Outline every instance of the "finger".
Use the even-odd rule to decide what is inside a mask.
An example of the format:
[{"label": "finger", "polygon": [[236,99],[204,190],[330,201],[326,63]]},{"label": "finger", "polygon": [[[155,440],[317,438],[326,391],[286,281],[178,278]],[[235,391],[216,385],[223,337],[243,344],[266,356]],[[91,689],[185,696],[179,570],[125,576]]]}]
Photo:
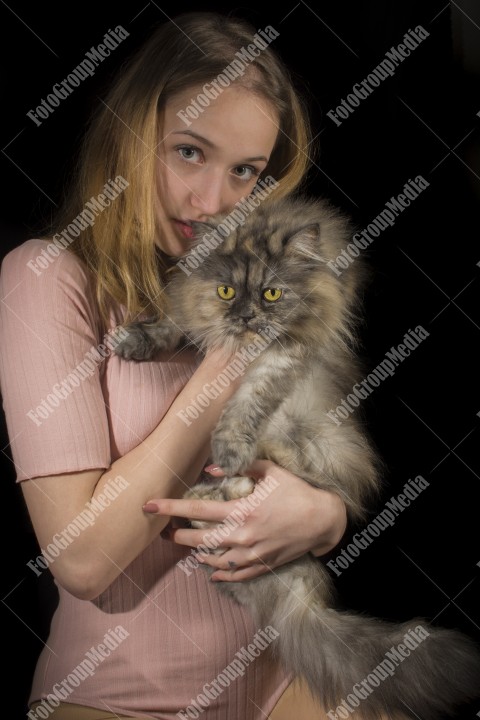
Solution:
[{"label": "finger", "polygon": [[178,544],[199,548],[200,551],[205,550],[205,548],[212,549],[229,547],[229,545],[221,539],[215,539],[215,543],[213,547],[212,539],[205,541],[206,529],[176,528],[171,528],[169,531],[169,535],[168,539]]},{"label": "finger", "polygon": [[219,581],[234,582],[248,580],[261,576],[271,571],[271,570],[265,563],[260,565],[255,565],[243,568],[239,568],[238,570],[215,570],[210,579],[213,582]]},{"label": "finger", "polygon": [[211,475],[215,477],[225,477],[225,473],[219,466],[211,464],[213,465],[208,465],[204,467],[204,472],[206,472]]},{"label": "finger", "polygon": [[232,553],[229,552],[230,548],[226,548],[222,554],[196,552],[195,556],[199,563],[210,566],[214,570],[220,570],[231,573],[236,572],[244,566],[232,559]]},{"label": "finger", "polygon": [[165,516],[176,516],[184,518],[217,522],[223,521],[232,508],[231,506],[235,501],[224,502],[220,501],[192,499],[165,499],[154,499],[149,501],[143,505],[143,511],[147,513]]},{"label": "finger", "polygon": [[[258,479],[265,477],[269,471],[276,465],[269,460],[255,460],[252,464],[242,475]],[[204,471],[215,477],[224,477],[226,473],[217,465],[212,464],[204,467]]]},{"label": "finger", "polygon": [[[242,474],[257,480],[266,476],[269,470],[275,467],[275,463],[270,460],[254,460],[248,469]],[[202,470],[215,477],[225,477],[225,471],[217,465],[206,465]]]}]

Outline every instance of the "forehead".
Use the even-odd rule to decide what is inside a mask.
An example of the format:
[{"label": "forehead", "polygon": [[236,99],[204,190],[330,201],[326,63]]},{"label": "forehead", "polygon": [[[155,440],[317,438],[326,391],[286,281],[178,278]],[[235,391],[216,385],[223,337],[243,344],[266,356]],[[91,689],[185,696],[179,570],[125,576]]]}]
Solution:
[{"label": "forehead", "polygon": [[[185,142],[189,131],[203,137],[213,145],[213,151],[226,152],[230,151],[245,157],[269,156],[277,139],[279,118],[275,108],[264,98],[245,87],[233,85],[223,90],[215,99],[206,98],[202,90],[202,86],[191,88],[171,98],[166,105],[163,118],[163,132],[165,139],[172,137],[178,138],[180,142]],[[202,95],[208,101],[204,108],[198,101],[197,98]]]},{"label": "forehead", "polygon": [[244,288],[252,291],[271,283],[285,285],[286,274],[282,254],[272,253],[263,238],[243,238],[240,242],[237,237],[227,240],[225,244],[212,253],[205,259],[201,273],[203,280],[217,282],[227,282],[238,290]]}]

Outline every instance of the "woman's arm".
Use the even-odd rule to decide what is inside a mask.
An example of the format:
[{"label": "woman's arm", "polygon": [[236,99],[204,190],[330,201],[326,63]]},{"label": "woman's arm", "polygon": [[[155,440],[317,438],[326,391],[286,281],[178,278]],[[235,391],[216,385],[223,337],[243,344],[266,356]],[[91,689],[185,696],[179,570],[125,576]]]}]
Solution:
[{"label": "woman's arm", "polygon": [[[220,540],[216,546],[228,550],[222,555],[198,553],[196,559],[217,569],[211,580],[238,581],[250,579],[263,574],[310,551],[317,555],[322,555],[333,549],[340,541],[346,529],[347,517],[345,504],[337,494],[316,488],[271,461],[256,460],[247,473],[260,483],[267,481],[268,492],[260,493],[259,500],[244,517],[238,527],[228,531],[228,536]],[[238,501],[219,502],[184,499],[156,499],[149,502],[147,509],[149,513],[175,516],[220,523],[238,506]],[[212,530],[176,528],[168,531],[168,537],[180,544],[195,547],[208,543],[208,536],[212,537]],[[208,471],[220,478],[223,473],[219,468]],[[237,564],[233,571],[228,562]]]},{"label": "woman's arm", "polygon": [[62,532],[84,508],[87,503],[100,494],[108,482],[121,475],[129,484],[96,518],[94,524],[86,528],[62,551],[50,568],[60,585],[79,598],[87,600],[97,597],[158,534],[168,521],[168,517],[152,517],[142,511],[143,504],[151,497],[180,497],[197,479],[208,457],[210,433],[216,424],[225,403],[237,388],[239,380],[232,382],[217,399],[213,399],[199,419],[187,428],[177,413],[186,407],[192,398],[198,394],[206,383],[211,382],[228,364],[229,359],[218,353],[211,353],[206,357],[153,432],[135,448],[114,462],[107,471],[93,470],[31,479],[22,482],[23,493],[40,546],[46,548],[55,534]]}]

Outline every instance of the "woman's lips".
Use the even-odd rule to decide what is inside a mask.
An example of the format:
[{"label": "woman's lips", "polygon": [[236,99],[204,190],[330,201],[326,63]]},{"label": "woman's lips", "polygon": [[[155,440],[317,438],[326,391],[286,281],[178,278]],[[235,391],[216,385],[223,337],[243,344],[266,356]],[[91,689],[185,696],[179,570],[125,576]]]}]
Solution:
[{"label": "woman's lips", "polygon": [[184,222],[174,219],[173,223],[175,226],[185,238],[190,239],[194,238],[193,228],[188,224]]}]

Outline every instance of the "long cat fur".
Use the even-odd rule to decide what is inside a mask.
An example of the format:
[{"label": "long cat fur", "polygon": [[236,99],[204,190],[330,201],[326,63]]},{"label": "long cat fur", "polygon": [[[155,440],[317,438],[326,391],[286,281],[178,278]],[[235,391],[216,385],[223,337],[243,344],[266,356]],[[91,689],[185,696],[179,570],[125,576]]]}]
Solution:
[{"label": "long cat fur", "polygon": [[[363,520],[368,501],[379,488],[379,462],[354,413],[339,426],[327,416],[361,377],[354,351],[357,313],[364,276],[363,264],[358,258],[339,275],[328,267],[352,238],[350,220],[326,201],[288,198],[259,207],[222,241],[199,254],[205,233],[210,236],[223,218],[193,225],[196,239],[182,263],[186,273],[177,268],[166,287],[168,310],[161,320],[128,325],[129,336],[115,351],[127,359],[143,360],[162,350],[171,350],[186,341],[204,350],[220,346],[234,354],[270,329],[275,337],[248,367],[238,391],[227,403],[211,438],[212,459],[228,476],[221,482],[198,484],[185,495],[224,501],[250,493],[255,485],[241,475],[256,457],[270,459],[315,486],[336,492],[344,499],[351,520]],[[433,627],[421,618],[399,624],[333,609],[333,583],[322,563],[308,554],[252,581],[220,583],[216,586],[250,609],[260,627],[273,626],[280,634],[270,648],[287,670],[304,679],[327,712],[335,709],[385,658],[389,649],[402,643],[407,632],[420,624],[430,635],[377,688],[361,701],[356,716],[373,720],[383,715],[439,720],[479,693],[480,661],[476,646],[469,638],[457,631]],[[267,302],[261,294],[267,288],[281,289],[283,295],[275,302]],[[234,287],[236,295],[229,301],[218,296],[218,286]],[[196,270],[192,259],[204,259]],[[193,521],[193,527],[206,527],[205,523]]]}]

